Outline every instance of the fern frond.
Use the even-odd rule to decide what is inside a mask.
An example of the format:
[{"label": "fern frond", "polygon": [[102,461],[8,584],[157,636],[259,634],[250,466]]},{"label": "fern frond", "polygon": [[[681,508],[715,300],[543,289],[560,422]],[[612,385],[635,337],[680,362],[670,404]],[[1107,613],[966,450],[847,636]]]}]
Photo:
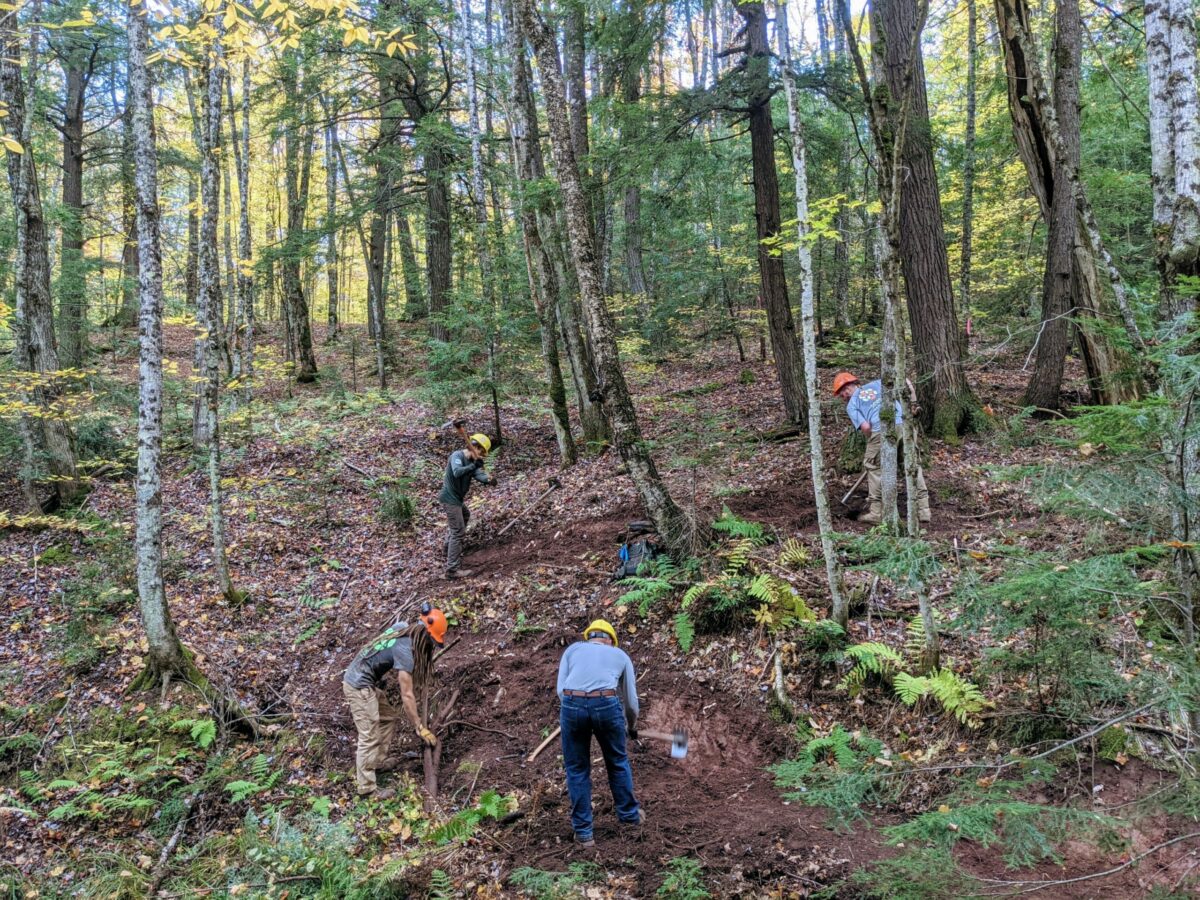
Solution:
[{"label": "fern frond", "polygon": [[695,626],[689,615],[685,612],[680,612],[675,616],[674,623],[674,632],[682,650],[686,653],[689,652],[694,642],[695,634]]},{"label": "fern frond", "polygon": [[736,576],[744,570],[757,543],[755,539],[748,537],[740,538],[725,551],[726,563],[724,574],[726,578]]},{"label": "fern frond", "polygon": [[715,531],[733,537],[752,540],[756,544],[762,544],[767,542],[762,525],[742,519],[731,512],[728,506],[724,506],[720,517],[713,522],[712,526]]},{"label": "fern frond", "polygon": [[922,676],[914,676],[905,672],[897,672],[893,680],[893,686],[897,696],[905,705],[912,706],[919,700],[929,694],[931,687],[930,679]]},{"label": "fern frond", "polygon": [[789,538],[782,547],[779,557],[780,564],[789,569],[799,569],[809,564],[811,558],[807,548],[794,538]]},{"label": "fern frond", "polygon": [[926,640],[926,634],[923,619],[918,615],[913,617],[906,626],[905,655],[911,658],[919,659],[925,650]]},{"label": "fern frond", "polygon": [[680,603],[681,610],[686,610],[698,600],[707,594],[714,586],[712,582],[700,582],[691,586],[685,593]]}]

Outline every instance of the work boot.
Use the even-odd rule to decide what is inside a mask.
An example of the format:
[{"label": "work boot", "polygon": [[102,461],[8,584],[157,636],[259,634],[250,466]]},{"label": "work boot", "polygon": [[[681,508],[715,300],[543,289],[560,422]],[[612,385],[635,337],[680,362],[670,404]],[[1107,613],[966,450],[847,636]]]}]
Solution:
[{"label": "work boot", "polygon": [[868,512],[862,514],[858,517],[857,521],[864,524],[874,525],[879,524],[882,520],[882,510],[880,505],[872,505]]},{"label": "work boot", "polygon": [[931,512],[928,506],[918,509],[918,518],[921,523],[930,523],[932,519]]},{"label": "work boot", "polygon": [[392,756],[385,759],[374,768],[377,773],[386,773],[394,771],[399,768],[402,762],[400,757]]},{"label": "work boot", "polygon": [[473,570],[461,568],[445,571],[445,579],[452,580],[471,577],[474,573]]},{"label": "work boot", "polygon": [[575,842],[583,849],[589,849],[594,848],[595,844],[594,838],[583,838],[577,834],[574,837]]},{"label": "work boot", "polygon": [[359,792],[359,799],[385,801],[391,799],[395,796],[395,790],[390,788],[384,788],[371,791]]}]

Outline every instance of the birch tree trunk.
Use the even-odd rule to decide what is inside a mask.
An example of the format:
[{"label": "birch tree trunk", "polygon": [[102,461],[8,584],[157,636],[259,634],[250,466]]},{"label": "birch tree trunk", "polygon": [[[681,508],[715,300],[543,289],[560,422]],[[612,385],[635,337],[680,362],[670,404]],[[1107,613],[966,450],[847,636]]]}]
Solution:
[{"label": "birch tree trunk", "polygon": [[213,543],[213,564],[218,588],[227,601],[236,602],[242,599],[232,585],[227,558],[220,469],[221,459],[219,420],[220,368],[220,343],[223,323],[218,246],[218,214],[220,198],[220,163],[219,156],[224,68],[220,43],[221,32],[218,19],[213,20],[218,21],[213,53],[204,73],[204,91],[201,107],[201,167],[200,182],[201,204],[198,263],[199,290],[198,305],[203,314],[200,325],[204,332],[203,345],[202,399],[207,441],[207,464],[210,486],[210,521]]},{"label": "birch tree trunk", "polygon": [[552,418],[561,461],[564,468],[577,462],[577,450],[571,431],[556,332],[555,310],[559,301],[561,286],[549,254],[540,234],[537,209],[543,201],[531,199],[524,191],[524,186],[545,176],[536,129],[536,110],[533,104],[531,78],[524,40],[516,24],[511,0],[506,0],[504,7],[507,43],[512,69],[510,83],[509,125],[514,157],[519,177],[518,186],[524,250],[531,296],[538,314],[543,365],[548,384]]},{"label": "birch tree trunk", "polygon": [[134,179],[134,154],[132,130],[132,110],[127,97],[122,118],[121,184],[122,200],[122,227],[123,235],[122,258],[122,302],[115,324],[127,327],[136,326],[139,320],[138,249],[136,189]]},{"label": "birch tree trunk", "polygon": [[147,666],[153,676],[185,671],[186,658],[170,613],[163,586],[161,460],[163,396],[162,335],[162,268],[157,187],[157,155],[154,129],[152,88],[146,64],[148,36],[147,7],[143,1],[128,8],[128,84],[137,215],[139,319],[139,382],[138,451],[136,485],[136,549],[139,607],[148,643]]},{"label": "birch tree trunk", "polygon": [[[236,126],[232,89],[228,93],[230,116],[230,143],[233,148],[239,198],[238,253],[236,272],[237,285],[236,348],[234,359],[234,378],[239,385],[234,397],[234,406],[248,407],[252,399],[255,322],[253,255],[250,222],[250,62],[248,58],[242,61],[241,84],[241,124],[240,135]],[[252,430],[247,422],[247,433],[252,435]]]},{"label": "birch tree trunk", "polygon": [[693,545],[697,531],[695,523],[689,522],[670,495],[645,444],[620,363],[614,323],[601,288],[602,281],[588,219],[587,199],[572,147],[564,85],[553,36],[531,0],[514,0],[520,24],[537,56],[542,79],[557,175],[562,187],[571,251],[577,274],[588,329],[600,376],[598,390],[608,416],[617,448],[662,539],[673,553],[686,553]]},{"label": "birch tree trunk", "polygon": [[781,223],[777,170],[774,155],[774,133],[770,105],[773,90],[770,81],[769,61],[771,53],[767,37],[766,15],[762,2],[753,0],[736,4],[737,13],[745,20],[747,48],[745,62],[749,88],[748,97],[757,238],[757,253],[762,304],[766,312],[769,333],[787,421],[805,428],[807,412],[802,358],[787,290],[782,258],[773,244],[779,238]]},{"label": "birch tree trunk", "polygon": [[848,620],[848,605],[842,587],[842,579],[833,539],[833,525],[826,487],[817,362],[815,315],[812,282],[811,243],[808,204],[808,184],[805,137],[799,109],[798,88],[793,78],[793,62],[787,24],[787,8],[785,0],[776,0],[776,33],[784,69],[783,75],[792,145],[792,160],[795,179],[798,250],[801,284],[801,333],[803,345],[812,482],[820,537],[831,598],[831,618],[843,626]]},{"label": "birch tree trunk", "polygon": [[336,217],[337,191],[337,174],[336,147],[338,140],[336,120],[331,118],[326,124],[324,131],[325,149],[326,195],[326,221],[325,225],[326,239],[327,312],[328,340],[336,340],[339,327],[338,232]]}]

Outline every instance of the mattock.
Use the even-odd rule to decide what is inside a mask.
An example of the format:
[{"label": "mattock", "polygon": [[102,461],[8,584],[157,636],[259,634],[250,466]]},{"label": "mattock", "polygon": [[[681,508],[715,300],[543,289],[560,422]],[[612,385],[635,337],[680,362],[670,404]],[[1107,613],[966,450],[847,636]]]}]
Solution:
[{"label": "mattock", "polygon": [[548,485],[547,489],[528,505],[497,533],[496,538],[503,536],[510,528],[522,519],[533,509],[537,506],[550,494],[561,487],[561,483],[556,476],[552,476],[548,481]]},{"label": "mattock", "polygon": [[686,729],[677,727],[671,732],[664,732],[645,730],[639,730],[638,734],[639,742],[642,737],[658,740],[670,741],[671,745],[671,757],[680,759],[686,758],[689,748],[689,739]]}]

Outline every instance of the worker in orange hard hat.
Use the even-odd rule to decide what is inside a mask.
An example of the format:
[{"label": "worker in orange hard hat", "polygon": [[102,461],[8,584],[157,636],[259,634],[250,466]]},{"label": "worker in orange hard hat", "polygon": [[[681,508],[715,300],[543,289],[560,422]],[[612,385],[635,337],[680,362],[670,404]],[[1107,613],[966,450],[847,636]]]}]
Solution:
[{"label": "worker in orange hard hat", "polygon": [[466,445],[464,449],[454,451],[449,457],[442,490],[438,498],[446,513],[448,526],[445,577],[449,579],[467,577],[474,573],[460,567],[467,526],[470,521],[470,511],[466,504],[466,498],[473,481],[494,486],[497,479],[484,470],[484,462],[492,447],[490,438],[481,432],[467,436],[464,420],[453,420],[453,426]]},{"label": "worker in orange hard hat", "polygon": [[377,773],[390,771],[398,766],[399,758],[387,756],[400,712],[383,691],[386,673],[395,670],[399,684],[403,709],[422,741],[432,747],[438,739],[420,718],[416,702],[416,690],[425,686],[432,675],[434,648],[444,644],[448,621],[441,610],[424,603],[418,621],[411,624],[399,622],[391,626],[360,650],[344,673],[343,690],[358,732],[355,773],[358,795],[387,799],[395,795],[392,789],[378,789]]},{"label": "worker in orange hard hat", "polygon": [[626,735],[636,739],[639,710],[635,670],[629,656],[618,647],[617,632],[607,620],[596,619],[581,634],[583,640],[570,645],[561,657],[556,689],[561,699],[560,720],[562,749],[575,840],[585,848],[594,847],[591,774],[593,736],[599,745],[603,757],[618,821],[630,825],[641,825],[645,816],[634,794],[632,771],[626,748]]},{"label": "worker in orange hard hat", "polygon": [[[835,376],[831,391],[847,404],[847,413],[853,425],[867,436],[867,444],[863,464],[867,474],[869,509],[857,520],[870,524],[878,524],[882,518],[880,455],[882,447],[882,424],[880,416],[882,397],[882,385],[879,379],[862,386],[854,374],[842,371]],[[930,522],[931,516],[928,492],[918,456],[916,483],[918,515],[921,522]],[[895,401],[895,423],[898,427],[903,421],[901,403]]]}]

